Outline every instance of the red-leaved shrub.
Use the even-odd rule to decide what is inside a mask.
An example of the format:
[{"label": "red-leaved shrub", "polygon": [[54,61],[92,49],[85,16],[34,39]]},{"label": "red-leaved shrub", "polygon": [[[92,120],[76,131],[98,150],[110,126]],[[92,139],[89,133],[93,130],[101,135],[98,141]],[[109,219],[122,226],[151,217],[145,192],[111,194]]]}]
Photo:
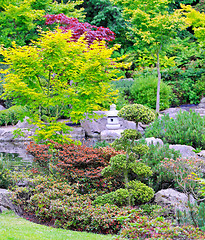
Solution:
[{"label": "red-leaved shrub", "polygon": [[50,173],[66,178],[68,182],[72,184],[76,183],[80,185],[81,192],[84,193],[89,192],[93,189],[102,190],[110,189],[114,186],[119,185],[119,181],[114,181],[110,182],[111,178],[106,178],[101,175],[101,171],[107,166],[111,157],[121,153],[113,149],[108,147],[99,149],[95,148],[78,145],[70,144],[61,144],[53,142],[52,150],[48,145],[39,145],[34,143],[30,143],[27,148],[28,152],[34,156],[34,161],[38,163],[45,173]]}]

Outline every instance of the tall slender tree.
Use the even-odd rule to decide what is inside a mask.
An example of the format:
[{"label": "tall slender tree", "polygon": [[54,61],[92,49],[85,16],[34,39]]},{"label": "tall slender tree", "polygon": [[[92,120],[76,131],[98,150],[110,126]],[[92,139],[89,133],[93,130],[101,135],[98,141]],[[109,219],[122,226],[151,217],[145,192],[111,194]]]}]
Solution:
[{"label": "tall slender tree", "polygon": [[186,23],[184,18],[179,10],[174,11],[176,12],[170,13],[168,11],[168,5],[171,0],[146,0],[142,1],[138,0],[113,0],[113,3],[118,4],[124,9],[123,14],[125,19],[129,19],[131,24],[131,28],[134,34],[135,44],[140,45],[140,48],[147,52],[148,55],[152,56],[155,60],[157,70],[158,80],[157,90],[156,105],[156,112],[159,112],[160,100],[160,86],[161,80],[160,59],[162,50],[166,50],[166,46],[176,35],[178,29],[182,29],[186,27]]}]

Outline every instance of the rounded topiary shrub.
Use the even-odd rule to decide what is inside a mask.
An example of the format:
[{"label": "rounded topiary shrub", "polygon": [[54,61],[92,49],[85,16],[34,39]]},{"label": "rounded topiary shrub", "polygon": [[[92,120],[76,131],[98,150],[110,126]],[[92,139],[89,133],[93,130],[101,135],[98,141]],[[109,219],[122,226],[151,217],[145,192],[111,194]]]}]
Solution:
[{"label": "rounded topiary shrub", "polygon": [[133,104],[125,106],[118,112],[118,116],[123,118],[129,121],[133,121],[136,123],[141,122],[145,124],[149,124],[151,122],[155,120],[156,114],[149,108],[140,104]]},{"label": "rounded topiary shrub", "polygon": [[154,190],[143,183],[139,181],[133,180],[128,183],[129,187],[129,193],[130,193],[132,197],[132,202],[133,200],[134,204],[139,204],[147,202],[151,200],[154,196]]},{"label": "rounded topiary shrub", "polygon": [[141,138],[142,136],[142,134],[136,130],[134,129],[125,129],[121,134],[121,135],[123,138],[124,139],[137,140]]},{"label": "rounded topiary shrub", "polygon": [[121,188],[117,190],[116,191],[105,194],[101,195],[103,196],[98,196],[94,201],[93,203],[97,205],[101,205],[102,206],[106,204],[108,204],[120,206],[126,206],[128,202],[129,195],[129,191],[127,189],[123,189]]},{"label": "rounded topiary shrub", "polygon": [[[130,90],[130,96],[134,101],[134,103],[142,104],[153,109],[157,108],[156,107],[156,103],[157,87],[158,80],[157,77],[153,76],[142,76],[134,80],[135,81]],[[160,89],[160,110],[163,110],[170,107],[170,96],[172,96],[172,92],[171,87],[162,81],[161,80]]]}]

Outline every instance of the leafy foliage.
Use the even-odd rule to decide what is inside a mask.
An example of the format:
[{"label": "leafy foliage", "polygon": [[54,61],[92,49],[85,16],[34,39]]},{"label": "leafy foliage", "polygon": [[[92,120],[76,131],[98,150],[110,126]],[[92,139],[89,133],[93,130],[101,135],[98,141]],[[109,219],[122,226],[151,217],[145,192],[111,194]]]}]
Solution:
[{"label": "leafy foliage", "polygon": [[8,109],[7,109],[0,111],[0,126],[14,125],[18,123],[17,122],[25,116],[25,112],[28,110],[24,107],[20,106],[13,106]]},{"label": "leafy foliage", "polygon": [[191,158],[190,159],[184,158],[180,158],[182,159],[177,158],[176,160],[170,159],[166,159],[163,161],[162,168],[166,171],[170,173],[173,178],[174,182],[175,182],[177,187],[181,189],[188,197],[191,193],[197,201],[198,200],[199,200],[201,195],[200,190],[200,182],[196,181],[198,176],[199,177],[203,177],[204,175],[204,169],[205,165],[203,160],[199,159]]},{"label": "leafy foliage", "polygon": [[[119,214],[120,216],[121,209],[115,206],[109,206],[109,205],[98,207],[91,205],[92,201],[89,195],[81,195],[77,194],[76,190],[77,189],[63,181],[57,181],[50,177],[44,177],[40,176],[30,177],[24,175],[24,179],[28,180],[28,185],[25,187],[15,187],[15,195],[13,201],[29,213],[35,215],[43,222],[50,221],[54,221],[56,226],[66,229],[108,234],[109,233],[116,234],[120,230],[121,224],[118,220],[115,220],[115,216]],[[129,210],[125,210],[128,215]],[[15,179],[18,180],[19,176]]]},{"label": "leafy foliage", "polygon": [[111,188],[115,186],[115,184],[119,184],[118,181],[113,180],[113,186],[109,183],[111,179],[102,177],[101,172],[104,167],[108,165],[109,160],[111,156],[114,156],[119,153],[107,147],[99,149],[95,148],[82,146],[78,145],[69,144],[61,144],[53,143],[52,148],[47,145],[40,145],[32,143],[27,148],[28,152],[34,156],[34,160],[43,171],[43,173],[50,174],[54,176],[59,178],[63,177],[69,182],[73,184],[77,182],[79,186],[79,190],[83,193],[89,192],[97,190],[98,191],[105,191]]},{"label": "leafy foliage", "polygon": [[[86,40],[82,37],[75,42],[71,41],[72,37],[71,31],[63,33],[59,28],[53,32],[46,32],[42,33],[40,38],[32,45],[21,47],[14,45],[9,49],[2,48],[1,52],[5,59],[5,63],[9,64],[9,68],[2,72],[7,73],[4,80],[4,98],[13,98],[18,105],[27,106],[31,110],[26,113],[30,118],[37,122],[40,129],[42,124],[39,118],[43,108],[47,116],[47,121],[50,125],[58,125],[57,132],[62,124],[55,123],[59,116],[63,115],[70,118],[75,122],[85,117],[84,112],[91,113],[95,110],[99,109],[104,101],[112,101],[112,92],[108,92],[111,80],[115,75],[117,69],[121,64],[117,64],[110,58],[112,53],[118,46],[109,49],[105,46],[105,42],[100,42],[96,41],[89,45]],[[51,118],[51,107],[55,107],[55,117]]]},{"label": "leafy foliage", "polygon": [[69,18],[65,15],[64,14],[50,15],[48,14],[44,16],[46,19],[45,25],[49,25],[56,26],[56,24],[61,26],[58,27],[64,32],[68,32],[66,31],[72,30],[72,36],[70,40],[75,41],[76,41],[83,35],[85,39],[90,44],[94,42],[95,40],[102,41],[102,40],[111,41],[115,39],[115,34],[108,28],[101,27],[97,27],[86,22],[84,23],[79,22],[77,18]]},{"label": "leafy foliage", "polygon": [[167,12],[169,0],[163,1],[159,0],[155,1],[143,1],[143,3],[139,0],[113,0],[113,2],[120,5],[124,9],[123,14],[126,19],[130,19],[131,25],[132,33],[135,37],[135,43],[140,44],[141,52],[144,48],[148,56],[152,56],[154,59],[156,65],[158,78],[157,92],[156,101],[156,112],[159,112],[160,94],[160,89],[161,73],[160,69],[161,51],[166,49],[167,42],[176,36],[178,29],[184,29],[186,26],[185,21],[179,10],[172,13]]},{"label": "leafy foliage", "polygon": [[85,17],[86,21],[93,25],[100,26],[104,26],[102,27],[108,28],[116,34],[116,40],[115,42],[119,43],[125,47],[128,45],[128,40],[126,37],[126,32],[128,31],[127,24],[127,23],[123,17],[122,18],[121,8],[117,6],[112,4],[110,0],[87,0],[89,1],[84,1],[81,6],[84,8]]},{"label": "leafy foliage", "polygon": [[171,99],[173,105],[179,105],[188,103],[195,104],[199,103],[204,91],[204,87],[205,82],[203,78],[204,71],[204,51],[190,36],[183,39],[177,38],[168,46],[169,56],[174,57],[175,62],[175,66],[170,67],[169,69],[164,69],[162,72],[162,76],[163,80],[169,84],[172,88],[175,94],[175,98]]},{"label": "leafy foliage", "polygon": [[[169,144],[165,144],[160,146],[159,144],[154,145],[150,143],[149,147],[148,152],[141,156],[141,161],[151,168],[153,172],[153,175],[148,178],[148,182],[151,187],[156,191],[158,191],[165,188],[169,186],[173,186],[174,188],[174,181],[172,176],[167,171],[163,169],[162,164],[163,166],[164,159],[176,159],[180,157],[181,156],[179,152],[169,148]],[[144,143],[144,141],[142,140],[138,140],[142,143]]]},{"label": "leafy foliage", "polygon": [[17,44],[22,46],[26,44],[30,43],[31,40],[36,39],[38,35],[38,30],[37,32],[39,26],[43,27],[45,22],[43,16],[47,13],[54,14],[63,13],[70,17],[74,17],[83,18],[82,9],[77,11],[76,7],[82,2],[78,0],[76,1],[70,1],[66,4],[54,2],[51,0],[14,0],[10,1],[6,0],[2,0],[0,4],[0,10],[1,8],[0,17],[0,44],[4,44],[6,47],[10,47],[12,42],[15,41]]},{"label": "leafy foliage", "polygon": [[[157,79],[153,76],[148,76],[144,77],[140,77],[135,79],[130,91],[130,98],[134,100],[134,103],[136,103],[144,105],[150,108],[155,109],[156,103],[157,83]],[[170,99],[172,95],[172,91],[170,86],[163,82],[161,82],[160,85],[161,92],[160,97],[160,110],[163,110],[170,107]]]},{"label": "leafy foliage", "polygon": [[[126,154],[119,154],[115,156],[111,157],[109,165],[102,170],[102,175],[107,176],[119,176],[123,173],[125,188],[127,192],[124,197],[121,194],[121,200],[119,200],[120,195],[119,192],[115,193],[115,191],[111,196],[114,198],[113,203],[121,204],[127,199],[127,205],[135,204],[138,200],[138,203],[148,201],[153,197],[154,193],[153,189],[152,189],[145,185],[135,180],[130,183],[130,177],[131,173],[135,173],[135,178],[142,179],[146,178],[152,175],[151,169],[139,160],[140,156],[144,154],[148,151],[148,147],[143,145],[137,145],[136,140],[140,138],[141,134],[135,130],[131,129],[127,129],[122,132],[121,138],[115,140],[111,145],[117,150],[122,150],[126,152]],[[103,201],[110,200],[110,195],[103,197]],[[137,195],[140,194],[141,198]]]},{"label": "leafy foliage", "polygon": [[205,118],[200,116],[199,114],[194,111],[189,111],[191,112],[183,111],[185,112],[180,112],[176,115],[176,119],[173,119],[168,116],[170,115],[165,115],[161,117],[161,119],[157,118],[147,129],[146,127],[145,136],[148,137],[154,137],[162,139],[164,142],[174,144],[181,144],[190,145],[194,147],[195,148],[204,148],[205,146],[205,127],[204,129],[205,122]]},{"label": "leafy foliage", "polygon": [[205,229],[205,205],[202,201],[199,205],[195,204],[195,206],[193,203],[193,205],[189,203],[189,209],[188,214],[186,211],[182,212],[178,210],[177,214],[177,219],[178,223],[182,225],[183,224],[190,224],[196,226],[194,227],[198,227],[204,231]]},{"label": "leafy foliage", "polygon": [[140,104],[131,104],[133,105],[128,105],[123,107],[118,113],[118,116],[123,118],[129,121],[133,121],[136,123],[141,122],[145,124],[147,124],[151,122],[155,119],[155,114],[152,110],[147,107],[144,106]]}]

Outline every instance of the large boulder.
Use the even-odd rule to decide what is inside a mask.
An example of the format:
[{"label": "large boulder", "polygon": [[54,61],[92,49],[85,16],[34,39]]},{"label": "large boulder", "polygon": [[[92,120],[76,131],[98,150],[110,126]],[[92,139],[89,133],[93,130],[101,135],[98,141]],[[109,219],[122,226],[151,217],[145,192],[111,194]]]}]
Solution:
[{"label": "large boulder", "polygon": [[177,210],[184,211],[184,210],[187,211],[189,210],[188,206],[188,202],[191,202],[189,203],[193,204],[197,201],[192,197],[194,196],[190,195],[190,199],[188,201],[188,196],[183,193],[177,191],[173,189],[169,188],[170,189],[163,189],[159,191],[155,194],[154,201],[156,203],[161,206],[165,208],[170,209],[174,211],[175,214]]},{"label": "large boulder", "polygon": [[203,97],[197,107],[197,108],[201,108],[205,109],[205,97]]},{"label": "large boulder", "polygon": [[18,122],[15,126],[16,128],[27,129],[36,129],[36,126],[28,123],[29,117],[26,117],[22,120],[24,121],[18,121]]},{"label": "large boulder", "polygon": [[[95,137],[100,138],[101,134],[104,130],[108,130],[106,126],[107,122],[107,118],[106,111],[95,111],[94,113],[98,115],[100,117],[97,119],[92,119],[86,118],[85,120],[81,121],[81,125],[82,127],[85,131],[86,136],[91,137]],[[120,130],[131,129],[136,129],[136,124],[133,122],[125,120],[121,118],[119,118],[120,128]]]},{"label": "large boulder", "polygon": [[149,138],[145,138],[145,140],[148,146],[152,144],[155,145],[159,144],[159,146],[163,146],[164,144],[162,140],[158,138],[151,137]]},{"label": "large boulder", "polygon": [[185,145],[175,144],[177,145],[169,145],[169,148],[172,149],[177,150],[175,151],[180,151],[181,157],[186,158],[195,157],[196,159],[197,155],[193,150],[196,150],[193,147]]},{"label": "large boulder", "polygon": [[201,117],[205,116],[205,106],[202,108],[197,108],[192,111],[195,111],[197,114],[198,112]]},{"label": "large boulder", "polygon": [[0,107],[0,111],[3,110],[7,109],[5,108],[4,108],[1,104]]},{"label": "large boulder", "polygon": [[78,139],[85,138],[85,131],[82,127],[78,126],[79,127],[73,127],[72,131],[70,131],[71,138],[77,139],[80,138]]},{"label": "large boulder", "polygon": [[16,214],[20,214],[22,213],[22,209],[18,206],[13,204],[11,198],[12,194],[13,193],[5,189],[0,189],[0,206],[1,210],[6,208],[6,209],[10,209],[14,211]]},{"label": "large boulder", "polygon": [[205,150],[203,150],[198,153],[197,154],[199,157],[205,160]]},{"label": "large boulder", "polygon": [[117,130],[103,130],[101,133],[101,140],[113,140],[117,138],[120,138],[121,137],[121,133],[125,130],[121,130],[119,129]]},{"label": "large boulder", "polygon": [[17,141],[28,141],[30,140],[30,136],[34,135],[33,134],[33,132],[25,129],[22,130],[23,134],[24,132],[24,137],[20,136],[19,136],[15,138],[14,137],[13,131],[17,129],[18,128],[14,127],[8,126],[10,127],[1,128],[0,131],[0,142],[4,142]]}]

